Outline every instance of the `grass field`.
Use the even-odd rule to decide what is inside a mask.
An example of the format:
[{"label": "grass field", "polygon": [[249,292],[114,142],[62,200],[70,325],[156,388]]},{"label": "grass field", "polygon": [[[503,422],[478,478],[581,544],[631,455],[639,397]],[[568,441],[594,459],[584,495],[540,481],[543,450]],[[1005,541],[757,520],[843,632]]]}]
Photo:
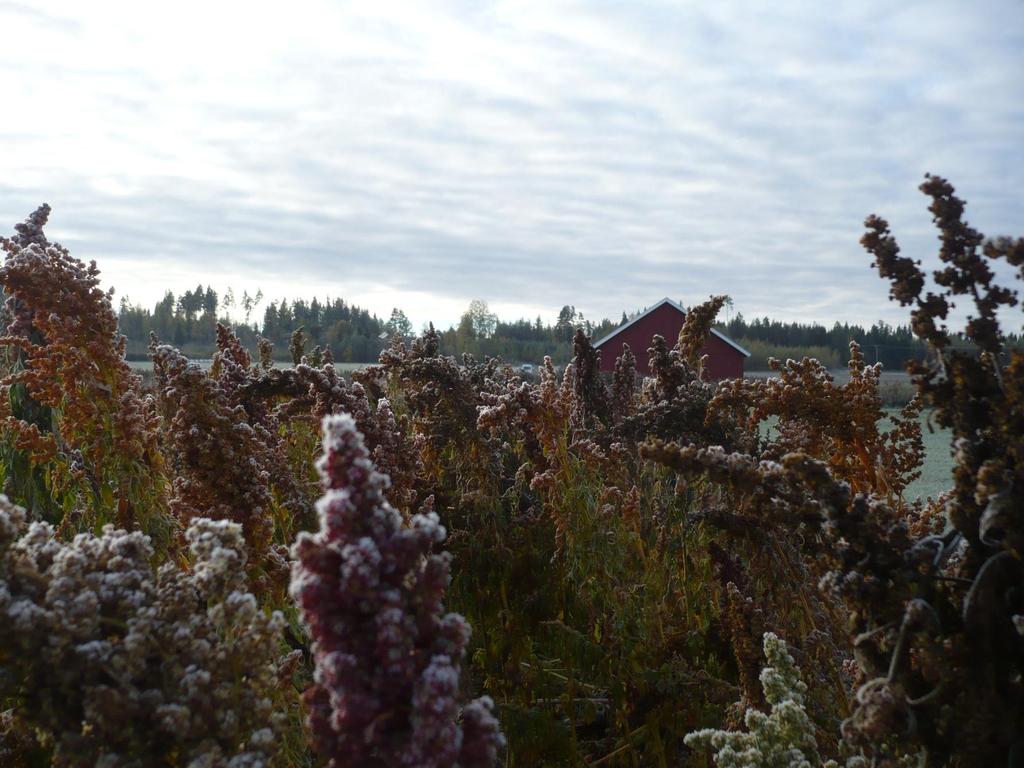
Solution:
[{"label": "grass field", "polygon": [[922,476],[907,488],[907,498],[935,496],[952,486],[952,476],[953,460],[950,452],[951,438],[949,430],[933,427],[933,431],[929,430],[927,423],[927,414],[922,414],[922,435],[925,448],[925,461],[922,470]]}]

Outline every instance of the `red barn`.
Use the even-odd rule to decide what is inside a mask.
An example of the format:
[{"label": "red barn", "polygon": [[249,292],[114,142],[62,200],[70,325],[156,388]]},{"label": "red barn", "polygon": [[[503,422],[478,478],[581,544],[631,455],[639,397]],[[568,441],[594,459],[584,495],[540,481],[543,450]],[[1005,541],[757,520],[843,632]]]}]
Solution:
[{"label": "red barn", "polygon": [[[638,373],[645,375],[650,374],[648,349],[655,334],[663,336],[670,347],[674,345],[684,321],[686,311],[672,300],[665,298],[635,318],[593,344],[601,353],[601,371],[613,372],[616,358],[622,355],[622,344],[628,344],[636,359]],[[750,356],[749,352],[717,330],[712,329],[700,354],[708,354],[706,373],[709,379],[742,378],[745,358]]]}]

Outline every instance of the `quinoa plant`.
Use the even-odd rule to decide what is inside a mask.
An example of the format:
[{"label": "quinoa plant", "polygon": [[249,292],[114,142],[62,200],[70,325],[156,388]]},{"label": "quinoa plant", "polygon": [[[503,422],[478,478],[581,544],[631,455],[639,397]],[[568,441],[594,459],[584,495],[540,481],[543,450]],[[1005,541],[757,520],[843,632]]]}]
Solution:
[{"label": "quinoa plant", "polygon": [[318,504],[320,531],[300,534],[293,549],[292,592],[314,643],[315,683],[305,694],[314,744],[331,766],[424,766],[473,768],[494,765],[504,743],[488,697],[474,700],[460,710],[460,672],[471,628],[459,614],[445,613],[442,602],[449,578],[450,556],[432,551],[446,536],[435,512],[414,515],[409,526],[384,497],[389,478],[377,472],[352,417],[343,415],[324,419],[324,452],[319,464],[325,492]]},{"label": "quinoa plant", "polygon": [[231,406],[230,391],[171,346],[157,344],[155,338],[150,349],[160,410],[163,417],[164,439],[173,474],[170,510],[185,525],[194,518],[205,517],[231,520],[242,525],[247,545],[257,564],[269,553],[273,531],[273,497],[268,479],[274,456],[265,434],[253,427],[241,406]]},{"label": "quinoa plant", "polygon": [[[229,328],[220,325],[212,369],[204,372],[172,348],[154,343],[154,395],[145,394],[125,363],[108,295],[99,290],[97,272],[44,238],[45,206],[4,241],[5,365],[0,385],[0,471],[19,508],[0,502],[0,688],[0,764],[50,761],[58,765],[352,765],[463,766],[704,764],[692,747],[710,741],[720,765],[825,764],[851,752],[876,765],[1010,765],[1024,750],[1021,574],[1024,358],[1006,350],[1000,326],[1018,298],[995,277],[994,261],[1024,267],[1024,240],[986,240],[962,220],[963,206],[944,179],[923,184],[940,232],[942,265],[929,282],[916,263],[902,256],[884,220],[870,217],[863,242],[934,356],[911,369],[920,396],[884,430],[880,373],[851,345],[850,381],[839,386],[815,360],[775,362],[777,377],[763,382],[710,382],[700,354],[724,297],[692,308],[677,339],[650,339],[651,375],[640,381],[629,349],[605,378],[597,351],[582,330],[573,336],[573,361],[561,371],[546,359],[536,382],[524,381],[501,360],[445,357],[433,328],[409,342],[396,337],[375,365],[345,380],[327,350],[307,351],[300,332],[291,343],[292,368],[277,368],[263,339],[254,358]],[[956,467],[950,492],[924,506],[902,498],[921,462],[920,409],[953,432]],[[947,318],[954,299],[974,303],[963,335],[974,349],[954,349]],[[304,689],[306,728],[299,723],[299,689]],[[282,588],[291,570],[291,603]]]},{"label": "quinoa plant", "polygon": [[849,381],[839,385],[824,366],[812,359],[780,361],[773,359],[768,362],[778,376],[762,379],[740,379],[722,382],[709,406],[710,414],[733,413],[754,436],[762,423],[771,418],[775,419],[774,433],[763,447],[762,457],[777,460],[788,453],[800,452],[828,462],[833,472],[850,483],[855,491],[871,492],[895,504],[901,499],[903,490],[919,476],[923,455],[920,422],[922,400],[913,398],[898,415],[891,417],[892,430],[881,429],[885,421],[880,390],[881,364],[867,365],[856,342],[850,342]]},{"label": "quinoa plant", "polygon": [[[919,189],[931,199],[929,209],[939,233],[939,268],[933,271],[934,292],[917,262],[903,256],[884,219],[870,216],[862,240],[881,276],[891,281],[890,297],[911,309],[912,328],[933,349],[933,360],[909,366],[916,388],[937,422],[952,431],[953,489],[943,504],[947,530],[913,538],[901,532],[894,558],[866,561],[829,584],[851,604],[856,646],[865,680],[856,694],[857,708],[843,730],[850,741],[869,744],[897,738],[922,747],[930,763],[973,766],[1013,764],[1024,751],[1024,647],[1020,618],[1024,613],[1021,560],[1024,527],[1024,352],[1006,350],[1002,326],[1017,301],[1017,292],[997,281],[994,266],[1002,260],[1015,269],[1014,278],[1024,280],[1024,239],[1000,238],[988,240],[964,221],[965,204],[945,179],[929,175]],[[962,333],[972,345],[971,351],[955,350],[946,320],[955,301],[964,299],[971,309]]]},{"label": "quinoa plant", "polygon": [[99,537],[86,532],[65,543],[55,538],[53,527],[41,521],[26,525],[26,513],[0,496],[0,614],[6,629],[0,636],[0,710],[5,710],[7,732],[0,732],[0,752],[47,753],[54,766],[253,766],[278,764],[289,706],[286,681],[295,660],[281,653],[282,616],[260,610],[255,596],[247,591],[244,571],[246,552],[239,525],[224,521],[194,520],[185,535],[191,554],[191,571],[169,562],[153,570],[154,551],[147,535],[106,527]]},{"label": "quinoa plant", "polygon": [[[717,768],[840,768],[836,761],[822,759],[819,753],[814,724],[807,713],[806,685],[803,681],[785,642],[769,631],[763,637],[763,650],[767,665],[760,673],[760,682],[764,692],[764,698],[771,711],[767,713],[753,709],[747,710],[745,721],[746,731],[728,731],[708,729],[688,734],[685,740],[687,745],[712,750]],[[868,760],[856,755],[844,762],[845,768],[868,768]]]},{"label": "quinoa plant", "polygon": [[99,289],[99,269],[73,258],[62,245],[48,241],[43,230],[51,208],[44,204],[17,228],[14,237],[0,239],[5,259],[0,271],[0,284],[6,297],[6,329],[0,341],[6,352],[0,384],[0,466],[6,491],[28,507],[30,515],[66,525],[70,530],[99,529],[106,521],[129,527],[142,527],[166,546],[171,524],[166,513],[163,461],[158,447],[159,420],[152,399],[142,393],[139,379],[124,360],[125,340],[117,331],[117,318],[111,305],[111,294]]},{"label": "quinoa plant", "polygon": [[[729,620],[728,580],[718,575],[732,564],[716,558],[716,532],[705,523],[700,505],[722,493],[713,488],[692,491],[637,456],[637,438],[652,430],[706,443],[728,434],[735,443],[746,439],[731,417],[708,422],[708,406],[715,390],[684,357],[683,344],[667,350],[661,337],[654,339],[655,376],[639,392],[622,375],[631,369],[631,354],[618,362],[612,397],[603,381],[587,372],[596,368],[596,356],[584,334],[576,334],[574,359],[561,378],[547,360],[537,386],[509,381],[505,394],[484,394],[478,422],[506,463],[516,467],[515,481],[505,499],[516,504],[493,517],[501,527],[495,543],[514,564],[550,552],[539,587],[523,578],[525,568],[489,566],[482,552],[457,579],[473,595],[485,589],[487,571],[498,584],[508,578],[516,588],[498,587],[506,606],[502,613],[531,617],[529,642],[521,644],[491,626],[502,617],[471,614],[487,643],[478,656],[489,670],[487,680],[499,696],[510,737],[510,754],[523,764],[546,759],[572,764],[618,760],[652,764],[674,759],[687,730],[705,723],[709,712],[723,713],[738,690],[733,669],[748,627]],[[773,604],[772,619],[811,630],[817,621],[816,640],[835,625],[834,616],[820,616],[821,601],[811,608],[812,618],[793,624],[794,593],[814,595],[813,579],[770,593],[753,577],[743,584]],[[742,580],[747,570],[768,569],[786,584],[793,572],[779,566],[777,553],[762,546],[735,567],[734,580]],[[837,665],[833,643],[821,642],[827,670]],[[512,664],[523,671],[502,680],[498,671]],[[840,715],[833,695],[825,711]]]}]

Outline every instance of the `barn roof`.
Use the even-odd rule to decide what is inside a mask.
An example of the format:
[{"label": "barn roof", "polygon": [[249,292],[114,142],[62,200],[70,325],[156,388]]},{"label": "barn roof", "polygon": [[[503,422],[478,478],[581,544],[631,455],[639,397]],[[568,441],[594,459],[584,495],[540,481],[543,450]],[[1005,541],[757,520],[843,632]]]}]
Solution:
[{"label": "barn roof", "polygon": [[[685,316],[685,310],[677,303],[666,297],[649,308],[645,311],[626,323],[622,325],[593,344],[594,348],[598,348],[625,330],[662,306],[668,304]],[[712,328],[710,332],[717,337],[735,349],[746,357],[751,356],[751,353],[741,346],[716,329]]]}]

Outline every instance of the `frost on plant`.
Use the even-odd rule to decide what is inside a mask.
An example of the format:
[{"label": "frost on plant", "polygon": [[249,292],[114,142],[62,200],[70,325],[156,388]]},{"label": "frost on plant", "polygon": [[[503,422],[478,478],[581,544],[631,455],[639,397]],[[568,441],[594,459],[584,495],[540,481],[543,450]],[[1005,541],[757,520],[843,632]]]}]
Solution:
[{"label": "frost on plant", "polygon": [[157,344],[155,340],[151,345],[155,383],[163,416],[166,447],[174,471],[170,509],[183,523],[201,517],[230,519],[242,525],[247,545],[255,561],[263,556],[272,536],[273,522],[271,515],[273,499],[269,483],[269,469],[275,457],[266,440],[248,421],[244,408],[232,406],[227,389],[170,346]]},{"label": "frost on plant", "polygon": [[0,291],[4,297],[0,336],[0,463],[21,465],[24,458],[33,466],[4,477],[6,492],[30,508],[34,516],[59,521],[63,502],[92,510],[82,518],[83,528],[111,520],[124,527],[138,526],[155,535],[167,527],[163,507],[163,470],[158,449],[159,421],[152,398],[142,392],[141,381],[124,359],[125,339],[118,333],[118,318],[111,304],[112,293],[101,288],[98,268],[74,258],[65,247],[48,241],[43,230],[51,209],[45,203],[16,228],[13,238],[0,238]]},{"label": "frost on plant", "polygon": [[0,756],[9,745],[37,742],[33,748],[51,752],[53,766],[268,766],[279,750],[282,720],[278,679],[283,670],[280,645],[283,617],[262,611],[244,583],[245,553],[240,526],[227,521],[194,520],[186,535],[194,564],[191,573],[170,562],[154,573],[150,563],[154,554],[148,536],[106,527],[101,536],[79,534],[69,544],[55,539],[51,525],[37,521],[26,526],[24,511],[0,497],[0,679],[0,700],[15,706],[0,737]]},{"label": "frost on plant", "polygon": [[[784,642],[772,633],[765,633],[763,646],[768,665],[760,675],[765,699],[772,709],[768,714],[752,709],[747,710],[745,721],[748,731],[741,732],[707,729],[689,734],[684,740],[688,746],[713,749],[716,766],[724,768],[838,768],[834,761],[823,762],[819,755],[812,722],[806,711],[805,693],[807,689]],[[851,758],[846,764],[847,768],[866,768],[867,763],[861,758]]]},{"label": "frost on plant", "polygon": [[447,535],[435,512],[414,515],[409,526],[383,496],[390,480],[376,471],[352,416],[344,415],[324,418],[324,454],[319,463],[326,494],[319,500],[320,531],[300,534],[293,550],[292,592],[314,641],[315,683],[305,694],[314,742],[332,766],[436,766],[492,766],[503,743],[489,698],[479,699],[465,706],[459,723],[459,678],[471,627],[459,614],[445,613],[442,601],[449,581],[450,555],[431,551]]}]

